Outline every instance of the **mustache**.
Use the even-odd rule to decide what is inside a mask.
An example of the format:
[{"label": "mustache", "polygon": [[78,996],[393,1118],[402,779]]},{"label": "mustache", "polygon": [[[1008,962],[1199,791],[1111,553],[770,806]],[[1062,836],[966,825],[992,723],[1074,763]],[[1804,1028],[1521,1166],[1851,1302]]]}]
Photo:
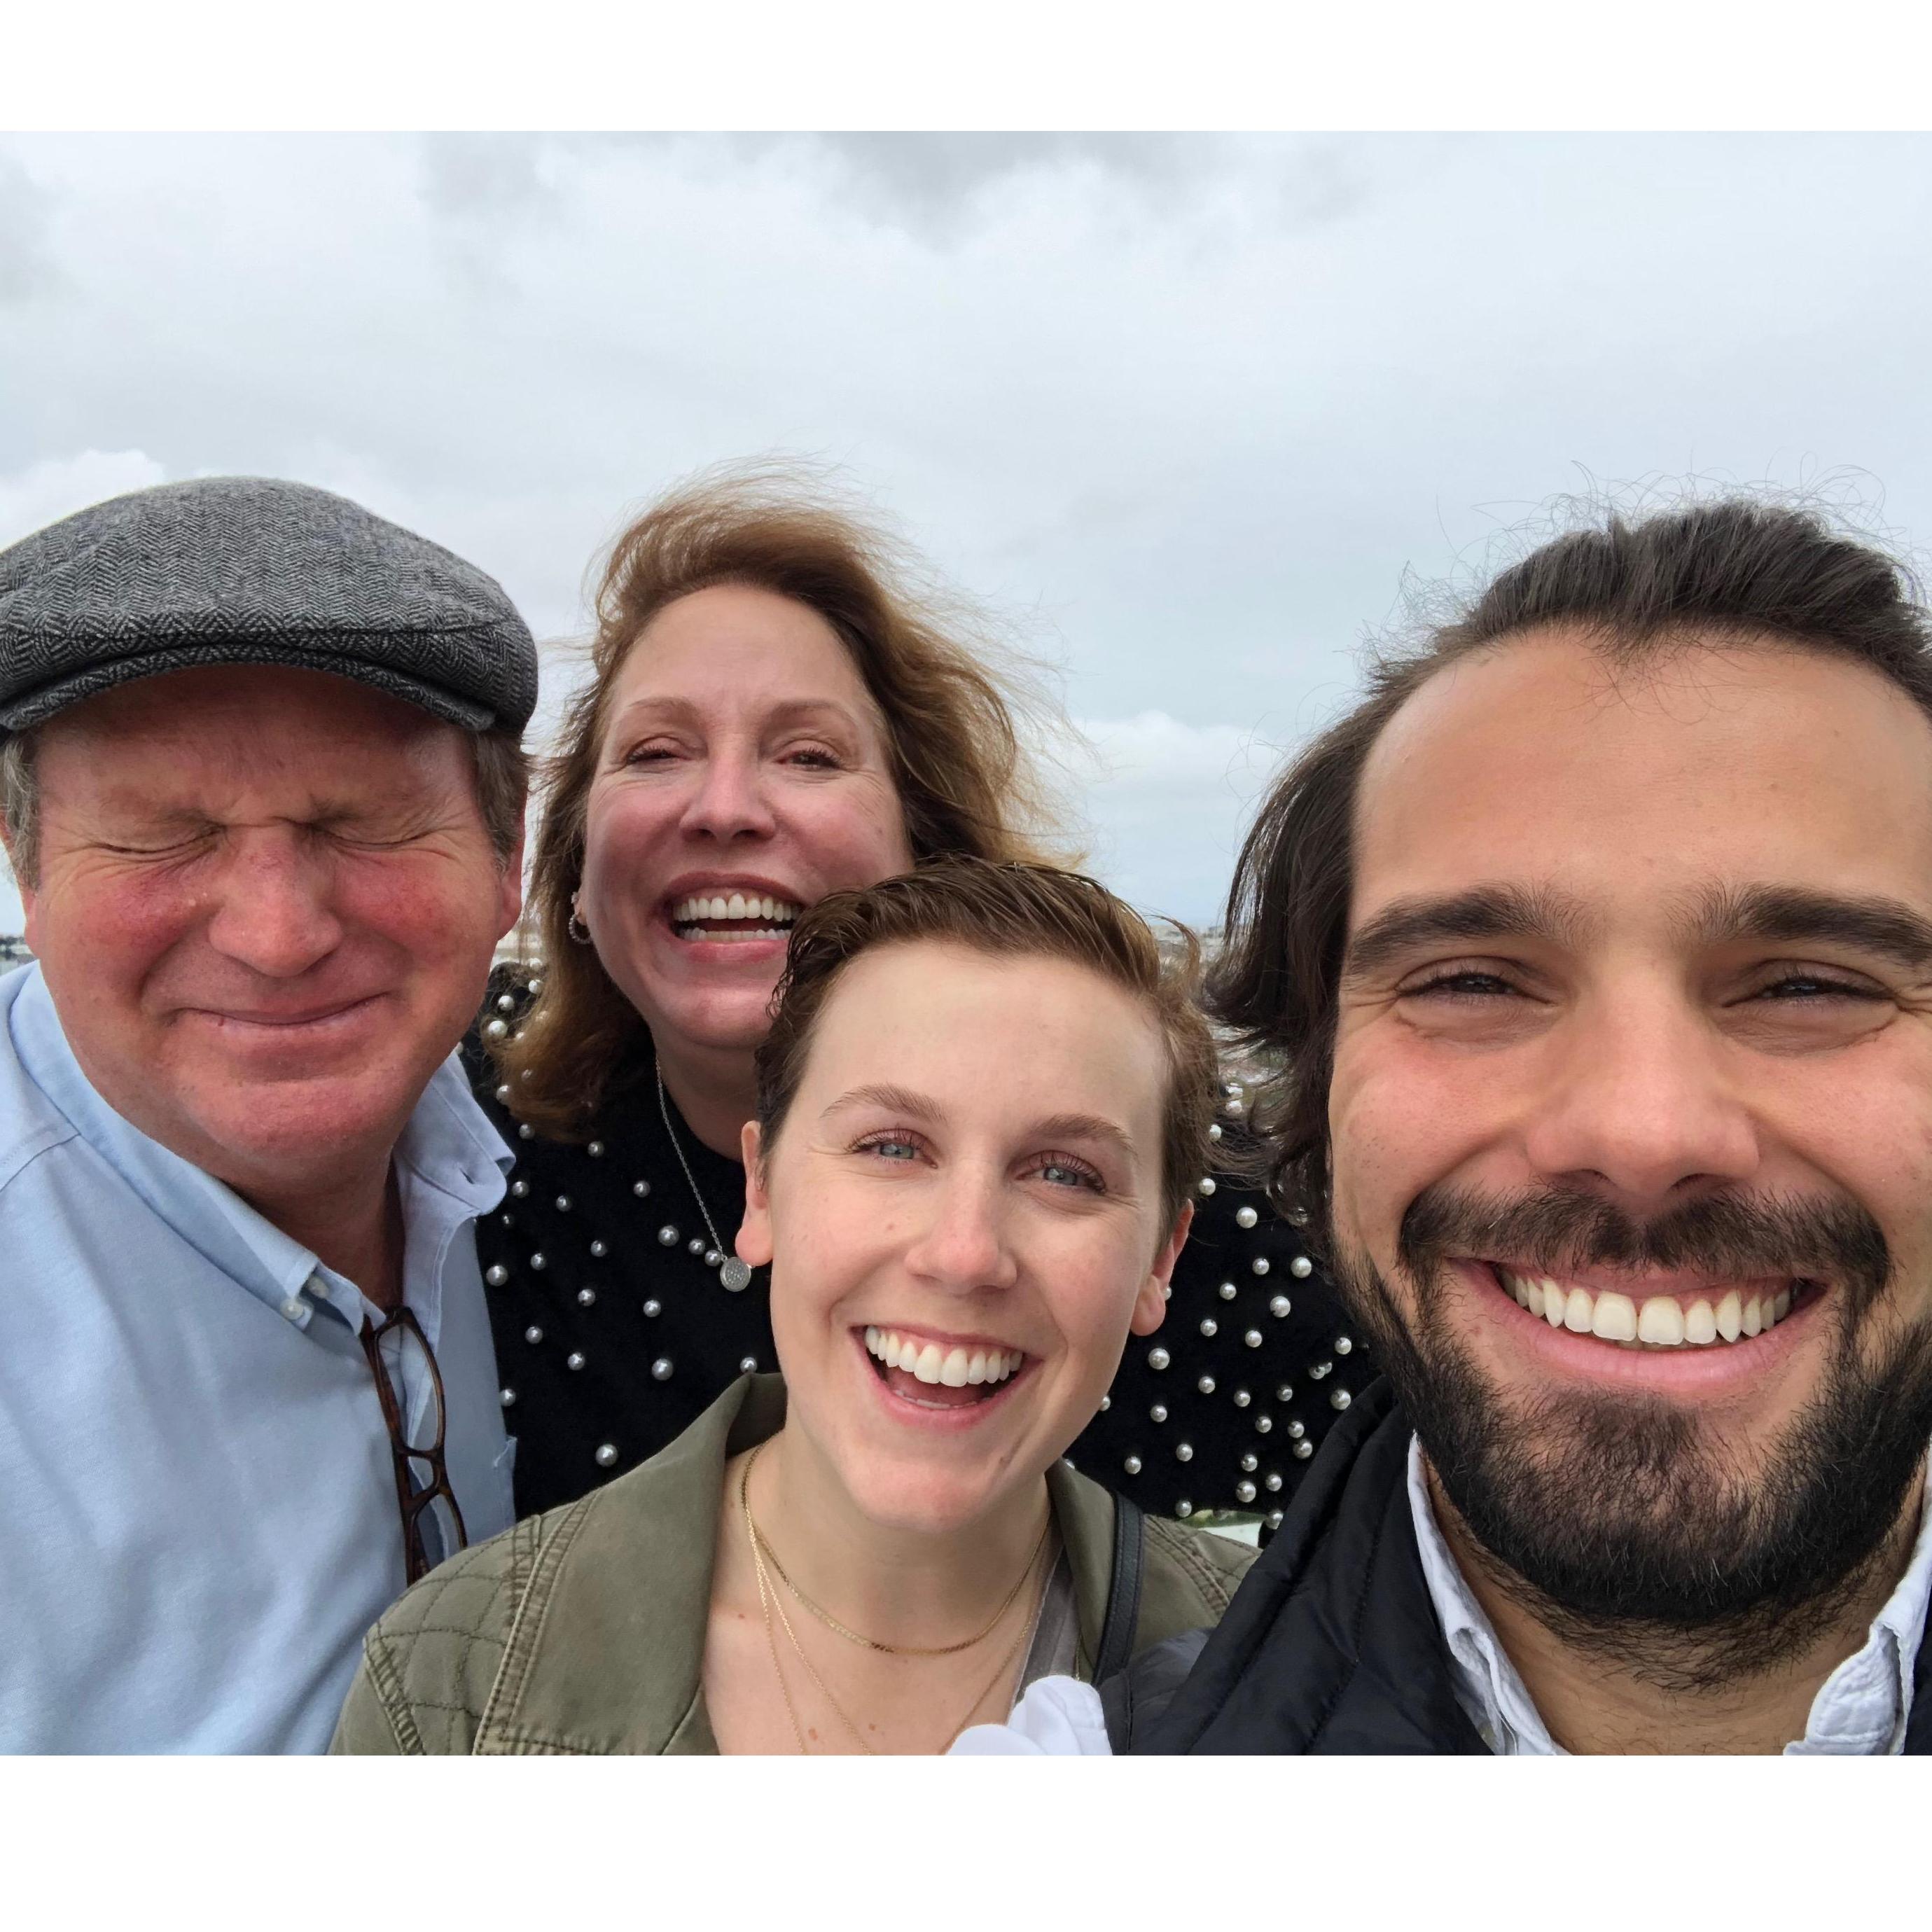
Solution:
[{"label": "mustache", "polygon": [[1881,1227],[1870,1212],[1848,1196],[1755,1197],[1717,1192],[1643,1220],[1585,1190],[1552,1187],[1511,1196],[1490,1196],[1442,1183],[1424,1190],[1408,1206],[1398,1230],[1397,1256],[1415,1282],[1429,1283],[1442,1262],[1454,1255],[1528,1263],[1545,1274],[1561,1274],[1592,1267],[1699,1271],[1720,1277],[1781,1275],[1833,1281],[1851,1292],[1856,1308],[1877,1298],[1890,1281],[1894,1262]]}]

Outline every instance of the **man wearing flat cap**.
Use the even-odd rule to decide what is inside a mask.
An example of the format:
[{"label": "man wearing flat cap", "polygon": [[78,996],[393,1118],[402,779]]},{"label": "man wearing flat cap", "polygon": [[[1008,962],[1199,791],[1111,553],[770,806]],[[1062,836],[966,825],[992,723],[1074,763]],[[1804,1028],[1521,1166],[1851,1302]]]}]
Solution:
[{"label": "man wearing flat cap", "polygon": [[509,1459],[471,1222],[499,1204],[509,1159],[450,1057],[480,1003],[494,946],[520,911],[525,726],[536,695],[532,640],[496,584],[456,556],[334,496],[288,482],[226,478],[163,486],[95,506],[0,551],[0,816],[37,962],[0,977],[0,1742],[10,1751],[303,1751],[326,1748],[367,1626],[428,1566],[512,1520]]}]

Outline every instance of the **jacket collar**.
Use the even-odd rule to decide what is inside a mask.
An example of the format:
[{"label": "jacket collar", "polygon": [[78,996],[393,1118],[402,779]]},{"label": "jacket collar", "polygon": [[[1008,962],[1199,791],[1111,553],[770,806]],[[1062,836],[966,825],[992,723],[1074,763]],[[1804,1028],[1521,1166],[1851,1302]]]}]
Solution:
[{"label": "jacket collar", "polygon": [[[482,1753],[541,1747],[601,1754],[712,1750],[715,1748],[700,1694],[724,1466],[730,1458],[774,1436],[783,1425],[786,1403],[782,1378],[770,1375],[740,1377],[666,1450],[566,1512],[536,1558],[537,1572],[518,1604],[496,1684],[480,1724],[476,1749]],[[649,1660],[649,1666],[614,1676],[604,1660],[623,1657]]]},{"label": "jacket collar", "polygon": [[[485,1754],[539,1748],[598,1754],[712,1752],[716,1748],[700,1691],[725,1466],[729,1460],[776,1434],[784,1422],[787,1394],[780,1376],[741,1376],[664,1451],[564,1513],[533,1556],[536,1573],[518,1603],[498,1678],[480,1723],[475,1749]],[[1111,1575],[1114,1504],[1107,1492],[1058,1462],[1047,1473],[1049,1500],[1072,1575],[1082,1670],[1096,1653]],[[613,1676],[609,1658],[649,1659],[649,1666]]]}]

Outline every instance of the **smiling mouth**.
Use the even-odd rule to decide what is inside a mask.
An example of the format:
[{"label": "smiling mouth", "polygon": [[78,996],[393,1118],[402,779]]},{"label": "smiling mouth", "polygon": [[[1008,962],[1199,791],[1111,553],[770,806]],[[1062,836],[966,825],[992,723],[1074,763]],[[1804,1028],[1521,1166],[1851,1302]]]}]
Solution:
[{"label": "smiling mouth", "polygon": [[726,895],[700,895],[686,897],[669,908],[669,921],[677,938],[689,942],[786,940],[799,915],[800,908],[793,902],[768,896],[734,892]]},{"label": "smiling mouth", "polygon": [[1796,1276],[1774,1286],[1762,1282],[1640,1296],[1587,1287],[1570,1280],[1486,1262],[1501,1289],[1523,1309],[1553,1327],[1634,1349],[1667,1350],[1737,1345],[1765,1334],[1825,1291],[1822,1283]]},{"label": "smiling mouth", "polygon": [[358,1012],[373,1004],[378,995],[370,994],[311,1011],[280,1014],[209,1008],[196,1009],[203,1017],[224,1026],[237,1026],[269,1032],[287,1032],[320,1026]]},{"label": "smiling mouth", "polygon": [[863,1344],[875,1373],[895,1395],[916,1406],[936,1408],[957,1408],[982,1404],[1004,1394],[1032,1360],[1024,1352],[984,1346],[944,1347],[892,1329],[868,1325],[862,1332]]}]

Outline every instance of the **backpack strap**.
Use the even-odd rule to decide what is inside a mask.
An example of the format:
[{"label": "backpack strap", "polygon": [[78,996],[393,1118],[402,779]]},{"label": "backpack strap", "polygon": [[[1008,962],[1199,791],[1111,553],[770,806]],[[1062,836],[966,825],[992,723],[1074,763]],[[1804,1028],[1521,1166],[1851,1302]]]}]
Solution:
[{"label": "backpack strap", "polygon": [[1090,1680],[1097,1685],[1120,1672],[1131,1660],[1139,1618],[1144,1552],[1144,1512],[1130,1499],[1117,1495],[1114,1499],[1113,1558],[1107,1605]]}]

